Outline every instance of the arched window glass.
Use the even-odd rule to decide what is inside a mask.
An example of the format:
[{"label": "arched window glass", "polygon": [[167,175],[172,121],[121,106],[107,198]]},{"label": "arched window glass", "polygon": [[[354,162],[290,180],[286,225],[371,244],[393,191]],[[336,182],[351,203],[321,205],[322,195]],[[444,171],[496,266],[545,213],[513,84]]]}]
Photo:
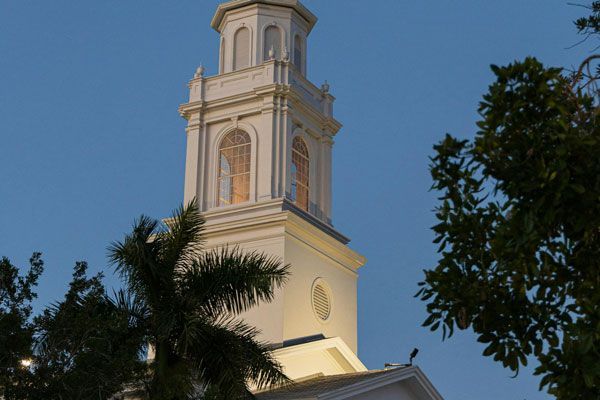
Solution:
[{"label": "arched window glass", "polygon": [[302,72],[303,62],[303,49],[302,51],[303,45],[302,40],[300,36],[296,34],[294,41],[294,57],[293,62],[298,71]]},{"label": "arched window glass", "polygon": [[235,130],[225,136],[220,145],[219,150],[218,200],[219,206],[243,203],[249,201],[250,186],[251,141],[249,135],[245,132],[241,130]]},{"label": "arched window glass", "polygon": [[292,148],[291,182],[291,198],[299,208],[308,211],[309,207],[309,169],[310,165],[308,149],[304,141],[299,137],[295,137],[293,141]]},{"label": "arched window glass", "polygon": [[246,68],[250,65],[250,30],[247,28],[241,28],[235,33],[234,38],[234,50],[233,69],[234,71]]},{"label": "arched window glass", "polygon": [[270,26],[265,30],[264,45],[263,56],[265,61],[270,60],[269,54],[272,48],[274,51],[274,55],[275,59],[279,60],[281,56],[282,40],[281,33],[280,29],[276,26]]}]

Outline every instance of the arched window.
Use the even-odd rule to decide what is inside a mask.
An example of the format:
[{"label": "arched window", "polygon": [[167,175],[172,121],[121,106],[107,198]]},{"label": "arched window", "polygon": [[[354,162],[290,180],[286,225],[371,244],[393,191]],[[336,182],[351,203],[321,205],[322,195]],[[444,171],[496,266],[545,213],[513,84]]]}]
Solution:
[{"label": "arched window", "polygon": [[304,141],[299,137],[295,137],[293,141],[292,148],[291,182],[291,198],[299,208],[308,211],[309,207],[309,169],[310,165],[308,149]]},{"label": "arched window", "polygon": [[234,50],[233,69],[234,71],[246,68],[250,65],[250,30],[247,28],[241,28],[235,33],[234,38]]},{"label": "arched window", "polygon": [[303,43],[301,37],[298,35],[296,35],[294,41],[294,57],[293,62],[298,71],[302,73],[303,65]]},{"label": "arched window", "polygon": [[274,51],[274,55],[275,59],[279,60],[281,56],[282,41],[281,32],[277,26],[271,25],[265,31],[264,42],[263,57],[265,61],[270,60],[269,54],[272,48]]},{"label": "arched window", "polygon": [[243,203],[249,200],[250,188],[251,143],[249,135],[245,132],[241,130],[235,130],[225,136],[219,147],[218,200],[219,206]]}]

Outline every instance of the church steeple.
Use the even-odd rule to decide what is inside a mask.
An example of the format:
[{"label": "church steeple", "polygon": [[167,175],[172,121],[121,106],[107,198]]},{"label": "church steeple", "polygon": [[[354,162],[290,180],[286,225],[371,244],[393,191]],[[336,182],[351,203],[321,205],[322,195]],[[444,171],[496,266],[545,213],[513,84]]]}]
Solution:
[{"label": "church steeple", "polygon": [[219,6],[211,25],[221,34],[220,69],[214,76],[207,76],[203,68],[198,69],[189,84],[189,101],[179,107],[179,112],[188,122],[184,202],[196,198],[207,221],[207,247],[236,245],[246,249],[269,253],[291,265],[292,277],[273,302],[249,311],[243,318],[263,331],[263,339],[280,344],[306,337],[338,337],[355,353],[357,346],[356,290],[357,270],[366,260],[346,246],[350,240],[333,228],[331,217],[332,146],[341,125],[333,116],[334,99],[327,84],[317,86],[306,78],[307,47],[308,37],[317,19],[298,0],[233,0]]},{"label": "church steeple", "polygon": [[318,19],[297,0],[233,0],[220,5],[211,24],[221,35],[220,73],[209,78],[197,73],[190,83],[190,101],[180,107],[181,114],[189,121],[185,199],[198,198],[203,212],[223,207],[247,205],[281,198],[325,224],[331,225],[331,155],[333,138],[341,126],[333,117],[333,97],[329,92],[328,85],[319,88],[306,79],[307,37]]},{"label": "church steeple", "polygon": [[317,86],[306,78],[308,36],[318,19],[297,0],[232,0],[219,5],[211,25],[220,35],[220,68],[214,76],[206,76],[203,66],[196,70],[189,84],[189,101],[179,107],[179,112],[188,122],[184,202],[196,199],[205,218],[205,249],[210,250],[235,245],[243,251],[256,251],[280,259],[291,268],[289,280],[282,288],[276,289],[272,302],[262,303],[238,316],[261,332],[259,338],[273,345],[272,356],[279,362],[290,379],[303,382],[289,393],[287,388],[257,394],[257,398],[272,399],[283,397],[364,399],[387,398],[442,400],[416,366],[369,372],[357,356],[357,293],[358,271],[366,262],[365,258],[348,247],[349,239],[334,229],[331,219],[332,147],[341,125],[333,116],[334,98],[327,83]]}]

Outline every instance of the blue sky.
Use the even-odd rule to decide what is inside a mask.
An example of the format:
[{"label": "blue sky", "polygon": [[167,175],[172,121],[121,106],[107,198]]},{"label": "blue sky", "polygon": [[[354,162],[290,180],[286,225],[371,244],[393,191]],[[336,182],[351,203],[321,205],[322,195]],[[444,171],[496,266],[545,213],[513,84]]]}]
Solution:
[{"label": "blue sky", "polygon": [[[568,47],[579,41],[571,21],[586,12],[561,0],[491,1],[307,0],[303,2],[321,19],[309,39],[308,77],[318,86],[327,79],[336,98],[336,116],[344,125],[334,148],[334,226],[353,239],[351,246],[369,258],[359,283],[359,355],[369,368],[381,368],[385,362],[405,362],[413,346],[421,349],[416,361],[448,400],[507,399],[541,400],[550,398],[537,390],[537,380],[527,369],[516,378],[481,353],[483,348],[468,331],[442,343],[440,335],[419,327],[426,316],[423,304],[413,298],[424,268],[434,266],[437,258],[430,228],[434,223],[435,194],[429,192],[428,156],[432,155],[432,145],[449,132],[462,137],[474,136],[477,104],[492,79],[488,64],[504,64],[533,54],[549,65],[574,67],[593,46]],[[182,201],[185,146],[184,121],[178,115],[176,106],[186,101],[187,83],[199,63],[206,65],[208,76],[217,73],[218,35],[208,27],[218,0],[142,1],[30,1],[0,0],[0,253],[24,267],[32,251],[43,251],[47,269],[40,285],[38,307],[63,296],[75,261],[88,260],[93,271],[106,271],[109,286],[117,283],[106,260],[106,247],[111,241],[120,239],[140,212],[163,218]]]}]

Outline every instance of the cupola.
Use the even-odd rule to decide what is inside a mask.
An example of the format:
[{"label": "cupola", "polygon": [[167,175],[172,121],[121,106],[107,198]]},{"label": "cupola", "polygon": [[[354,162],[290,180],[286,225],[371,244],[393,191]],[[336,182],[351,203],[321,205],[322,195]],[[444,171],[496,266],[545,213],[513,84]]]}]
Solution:
[{"label": "cupola", "polygon": [[233,0],[220,5],[210,25],[220,34],[220,74],[232,72],[259,65],[269,60],[290,61],[301,74],[305,75],[306,69],[307,38],[317,21],[317,17],[296,0]]}]

